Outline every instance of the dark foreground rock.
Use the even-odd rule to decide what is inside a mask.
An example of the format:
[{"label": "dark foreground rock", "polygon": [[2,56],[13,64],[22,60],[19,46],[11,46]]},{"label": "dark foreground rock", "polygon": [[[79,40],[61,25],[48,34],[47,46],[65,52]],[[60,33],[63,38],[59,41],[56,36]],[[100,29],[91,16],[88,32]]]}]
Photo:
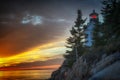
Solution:
[{"label": "dark foreground rock", "polygon": [[115,53],[108,56],[104,56],[103,54],[103,56],[100,60],[95,63],[94,62],[91,64],[90,65],[88,60],[87,62],[87,59],[83,57],[83,56],[78,59],[73,65],[72,68],[69,68],[64,65],[67,63],[63,63],[63,64],[58,70],[53,72],[50,79],[48,80],[120,80],[120,53],[118,52]]},{"label": "dark foreground rock", "polygon": [[120,61],[116,61],[116,62],[112,64],[104,69],[100,71],[91,77],[89,80],[120,80]]}]

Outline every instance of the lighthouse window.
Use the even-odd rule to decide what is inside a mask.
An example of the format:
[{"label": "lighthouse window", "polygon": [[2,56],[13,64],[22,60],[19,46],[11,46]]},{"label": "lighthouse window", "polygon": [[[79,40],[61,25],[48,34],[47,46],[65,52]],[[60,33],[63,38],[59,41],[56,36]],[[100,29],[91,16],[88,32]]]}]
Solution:
[{"label": "lighthouse window", "polygon": [[97,16],[96,15],[92,15],[91,18],[97,18]]}]

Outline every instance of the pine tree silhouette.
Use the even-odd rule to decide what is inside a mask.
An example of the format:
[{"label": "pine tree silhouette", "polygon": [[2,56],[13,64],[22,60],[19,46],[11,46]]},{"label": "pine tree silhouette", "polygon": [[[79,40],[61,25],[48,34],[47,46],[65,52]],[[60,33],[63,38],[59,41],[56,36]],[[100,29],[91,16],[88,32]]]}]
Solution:
[{"label": "pine tree silhouette", "polygon": [[67,59],[67,60],[70,65],[74,64],[72,63],[75,62],[78,58],[79,57],[84,53],[85,46],[84,45],[86,41],[85,40],[85,36],[86,36],[84,32],[84,31],[86,27],[86,25],[84,25],[84,24],[86,20],[85,18],[83,21],[82,16],[81,10],[78,10],[78,14],[76,15],[78,15],[76,20],[75,23],[75,24],[70,31],[71,35],[68,39],[67,37],[67,46],[66,47],[72,50],[67,50],[66,53],[68,53],[64,55],[65,59]]}]

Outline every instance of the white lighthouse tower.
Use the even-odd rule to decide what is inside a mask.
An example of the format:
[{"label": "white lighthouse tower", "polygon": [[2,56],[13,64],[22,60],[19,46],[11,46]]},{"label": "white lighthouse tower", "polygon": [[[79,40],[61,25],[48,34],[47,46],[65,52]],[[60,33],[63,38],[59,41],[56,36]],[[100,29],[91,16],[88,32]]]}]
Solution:
[{"label": "white lighthouse tower", "polygon": [[96,11],[94,9],[93,11],[89,16],[90,21],[89,22],[87,26],[87,30],[86,28],[85,33],[87,34],[87,38],[86,39],[87,43],[85,45],[90,47],[91,45],[92,47],[92,40],[93,42],[92,38],[93,40],[93,34],[92,36],[93,32],[93,28],[94,28],[96,23],[99,22],[99,17],[98,13],[94,12]]}]

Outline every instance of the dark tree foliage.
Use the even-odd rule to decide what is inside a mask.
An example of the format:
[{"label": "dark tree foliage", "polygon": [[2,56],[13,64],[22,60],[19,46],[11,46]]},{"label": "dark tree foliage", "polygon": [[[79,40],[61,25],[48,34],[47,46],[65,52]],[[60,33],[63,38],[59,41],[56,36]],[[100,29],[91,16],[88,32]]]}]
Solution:
[{"label": "dark tree foliage", "polygon": [[105,44],[104,37],[103,38],[104,32],[103,31],[103,27],[102,23],[98,22],[97,22],[94,24],[95,26],[93,30],[93,45],[91,45],[95,48],[102,46],[106,45]]},{"label": "dark tree foliage", "polygon": [[67,46],[66,47],[70,49],[65,52],[68,53],[64,55],[65,58],[68,62],[68,64],[72,65],[74,61],[75,62],[78,58],[79,57],[84,53],[85,46],[84,45],[85,41],[84,38],[85,40],[85,35],[84,30],[86,26],[84,24],[86,20],[87,19],[83,20],[82,17],[82,15],[81,10],[78,10],[78,14],[76,15],[78,15],[76,20],[75,23],[75,24],[70,31],[71,35],[71,37],[67,38]]},{"label": "dark tree foliage", "polygon": [[[120,50],[120,0],[105,0],[102,2],[103,6],[103,7],[101,11],[102,11],[102,13],[104,20],[103,27],[105,28],[103,30],[104,32],[103,37],[104,35],[104,40],[106,44],[106,48],[108,48],[108,50],[113,49],[115,49],[112,51],[116,51]],[[114,48],[115,47],[117,48]]]},{"label": "dark tree foliage", "polygon": [[114,39],[112,40],[120,38],[120,0],[105,0],[102,2],[104,6],[102,10],[102,14],[104,18],[104,25],[105,37],[107,40],[108,41],[112,41],[110,40]]}]

